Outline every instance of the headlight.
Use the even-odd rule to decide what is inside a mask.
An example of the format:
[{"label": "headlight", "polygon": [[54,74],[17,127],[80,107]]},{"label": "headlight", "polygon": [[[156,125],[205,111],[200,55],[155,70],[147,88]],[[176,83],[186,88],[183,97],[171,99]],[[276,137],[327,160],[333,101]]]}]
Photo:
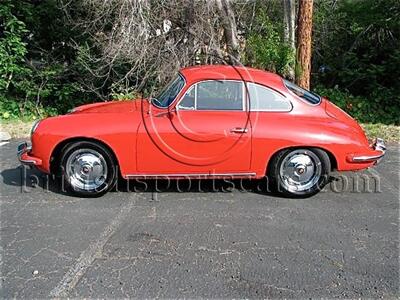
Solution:
[{"label": "headlight", "polygon": [[38,126],[40,122],[40,120],[36,120],[38,121],[35,121],[32,127],[31,131],[31,135],[34,133]]}]

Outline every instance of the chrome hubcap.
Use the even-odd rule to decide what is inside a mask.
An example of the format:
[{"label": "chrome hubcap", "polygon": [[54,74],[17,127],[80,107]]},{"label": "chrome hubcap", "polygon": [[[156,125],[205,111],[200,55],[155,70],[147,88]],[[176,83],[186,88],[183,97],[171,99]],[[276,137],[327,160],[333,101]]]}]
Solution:
[{"label": "chrome hubcap", "polygon": [[98,152],[92,149],[80,149],[75,151],[71,154],[67,160],[66,165],[66,175],[68,180],[72,187],[82,190],[93,190],[98,188],[103,185],[107,178],[107,165],[105,160],[103,156]]},{"label": "chrome hubcap", "polygon": [[280,166],[280,175],[284,188],[291,192],[299,192],[304,191],[314,186],[319,180],[321,176],[321,162],[317,155],[310,151],[306,150],[302,150],[298,149],[300,150],[295,150],[286,155]]}]

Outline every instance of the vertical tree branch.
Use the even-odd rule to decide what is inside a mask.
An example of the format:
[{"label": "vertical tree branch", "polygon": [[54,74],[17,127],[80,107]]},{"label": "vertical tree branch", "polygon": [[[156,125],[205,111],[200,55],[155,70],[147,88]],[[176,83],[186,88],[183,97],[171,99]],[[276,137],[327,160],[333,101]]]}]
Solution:
[{"label": "vertical tree branch", "polygon": [[[284,20],[284,39],[285,43],[289,46],[292,52],[291,58],[293,63],[295,63],[296,54],[295,39],[295,21],[296,17],[295,0],[283,0]],[[294,65],[290,65],[287,74],[288,79],[293,81],[295,77],[295,74],[293,66]]]},{"label": "vertical tree branch", "polygon": [[238,64],[240,59],[240,47],[238,39],[236,22],[235,20],[235,16],[231,7],[228,0],[216,0],[217,5],[219,12],[222,26],[224,31],[224,35],[227,46],[227,51],[231,58],[231,64]]}]

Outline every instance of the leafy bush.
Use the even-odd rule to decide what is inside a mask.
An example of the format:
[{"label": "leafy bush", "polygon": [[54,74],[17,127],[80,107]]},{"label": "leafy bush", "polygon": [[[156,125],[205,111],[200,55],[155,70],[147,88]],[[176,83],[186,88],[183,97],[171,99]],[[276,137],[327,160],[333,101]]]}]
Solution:
[{"label": "leafy bush", "polygon": [[314,21],[313,62],[314,70],[324,66],[329,72],[312,76],[313,82],[320,89],[361,121],[391,124],[399,124],[400,104],[400,4],[399,0],[329,1],[320,1],[316,2]]},{"label": "leafy bush", "polygon": [[11,120],[20,119],[28,121],[31,120],[35,120],[39,118],[42,118],[47,116],[56,115],[57,113],[56,109],[51,107],[45,108],[41,105],[37,105],[36,103],[29,101],[21,102],[17,100],[8,99],[0,97],[0,118],[3,120]]},{"label": "leafy bush", "polygon": [[[111,13],[108,19],[99,18],[81,1],[68,1],[67,5],[60,6],[59,0],[24,1],[2,0],[0,4],[0,118],[5,119],[31,119],[64,113],[73,107],[85,103],[107,99],[122,99],[138,97],[137,88],[144,94],[149,94],[162,78],[158,76],[172,71],[167,68],[149,69],[147,65],[143,67],[144,73],[137,72],[127,77],[132,67],[145,61],[133,56],[128,59],[118,59],[102,54],[100,45],[109,45],[108,35],[113,21]],[[400,124],[400,0],[367,0],[359,1],[314,0],[312,84],[320,94],[325,95],[360,121],[390,124]],[[282,1],[256,1],[235,1],[236,16],[245,65],[272,71],[285,76],[294,66],[294,54],[283,39],[283,13]],[[208,50],[198,46],[207,42],[207,30],[204,37],[192,36],[189,5],[187,19],[171,5],[169,10],[154,11],[157,20],[164,20],[166,11],[176,27],[165,36],[165,47],[153,58],[162,62],[170,50],[189,52],[198,47],[195,57],[184,64],[190,64],[203,56],[207,57]],[[94,20],[99,29],[90,35],[86,24],[77,21]],[[224,42],[218,36],[211,46],[224,48]],[[196,20],[196,26],[210,25],[208,21]],[[197,7],[209,5],[205,1],[197,3]],[[161,45],[158,38],[147,40]],[[319,68],[329,72],[318,73]],[[158,65],[151,60],[148,65]],[[93,5],[103,2],[91,1]],[[211,26],[221,26],[214,22]],[[112,59],[112,69],[108,68]],[[206,38],[203,42],[196,39]],[[206,59],[200,61],[211,62]]]},{"label": "leafy bush", "polygon": [[11,10],[13,6],[10,1],[0,5],[0,21],[1,19],[0,32],[2,28],[2,34],[0,34],[0,92],[3,94],[12,88],[12,84],[15,80],[30,73],[25,63],[25,56],[27,52],[26,44],[23,40],[23,36],[28,32],[24,23],[20,21],[12,14]]},{"label": "leafy bush", "polygon": [[319,94],[327,98],[359,121],[365,123],[375,123],[394,124],[399,125],[400,121],[397,107],[383,106],[379,99],[385,96],[379,94],[379,98],[373,95],[370,99],[360,96],[355,96],[345,90],[340,90],[336,88],[326,88],[322,86],[316,86],[315,91]]},{"label": "leafy bush", "polygon": [[254,67],[271,71],[283,75],[287,73],[289,66],[294,65],[294,56],[290,47],[284,43],[281,33],[282,29],[277,24],[272,22],[264,10],[259,10],[254,28],[250,32],[247,38],[245,63]]},{"label": "leafy bush", "polygon": [[[36,42],[31,40],[35,37],[40,40],[40,32],[47,34],[44,30],[46,23],[38,24],[38,20],[34,19],[32,11],[36,8],[36,18],[45,12],[28,4],[6,0],[0,4],[0,13],[2,32],[0,36],[0,116],[4,119],[23,118],[32,119],[65,112],[79,102],[71,101],[77,94],[79,87],[69,76],[69,70],[66,63],[58,62],[56,53],[50,52],[56,49],[54,45],[49,45],[51,51],[43,50]],[[19,19],[23,17],[26,21],[35,22],[37,28],[33,27],[37,32],[33,33],[28,30],[26,24]],[[45,6],[54,5],[53,1],[46,1]],[[43,43],[48,43],[48,40],[42,40]]]}]

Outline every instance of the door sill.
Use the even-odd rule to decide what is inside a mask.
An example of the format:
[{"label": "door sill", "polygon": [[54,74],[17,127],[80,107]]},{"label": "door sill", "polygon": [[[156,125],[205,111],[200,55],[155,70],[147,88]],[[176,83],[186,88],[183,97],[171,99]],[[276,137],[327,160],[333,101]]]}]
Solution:
[{"label": "door sill", "polygon": [[242,178],[255,177],[256,173],[243,172],[245,173],[183,173],[175,174],[177,173],[165,174],[131,174],[123,176],[127,179],[136,179],[134,178],[151,179],[155,178],[162,179],[202,179],[225,178]]}]

